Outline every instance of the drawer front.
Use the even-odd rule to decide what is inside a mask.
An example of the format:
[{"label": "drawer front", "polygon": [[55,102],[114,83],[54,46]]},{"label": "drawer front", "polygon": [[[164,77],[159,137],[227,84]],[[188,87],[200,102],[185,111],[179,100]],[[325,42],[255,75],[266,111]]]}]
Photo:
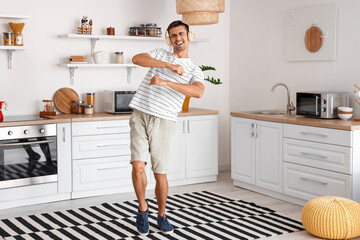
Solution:
[{"label": "drawer front", "polygon": [[284,124],[284,137],[316,142],[322,143],[326,143],[344,146],[352,146],[352,135],[351,131],[331,129],[325,128],[314,127],[304,126],[298,125]]},{"label": "drawer front", "polygon": [[288,163],[284,163],[284,193],[292,196],[300,198],[306,200],[310,200],[317,197],[322,196],[336,196],[348,198],[351,198],[351,176],[349,175],[331,172],[329,171],[311,168],[299,165]]},{"label": "drawer front", "polygon": [[80,137],[73,137],[72,146],[72,156],[74,160],[77,159],[93,158],[102,157],[118,156],[125,155],[131,155],[130,148],[130,134],[113,134],[111,135],[84,136]]},{"label": "drawer front", "polygon": [[285,161],[317,168],[348,174],[352,174],[352,148],[349,147],[337,146],[327,144],[317,143],[299,140],[284,138],[283,143],[283,160]]},{"label": "drawer front", "polygon": [[109,188],[131,185],[132,184],[131,171],[130,156],[122,156],[118,157],[102,158],[81,160],[73,162],[73,191],[80,191],[96,189]]},{"label": "drawer front", "polygon": [[127,120],[113,120],[111,121],[104,121],[84,122],[80,122],[72,123],[72,136],[98,135],[105,134],[130,133],[129,121]]}]

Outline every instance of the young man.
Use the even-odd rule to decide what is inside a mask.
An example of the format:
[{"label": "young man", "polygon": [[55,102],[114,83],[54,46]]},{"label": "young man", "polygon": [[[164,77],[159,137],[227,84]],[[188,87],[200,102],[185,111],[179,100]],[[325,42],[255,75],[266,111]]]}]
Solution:
[{"label": "young man", "polygon": [[176,132],[177,113],[181,111],[182,104],[185,96],[200,98],[204,90],[203,80],[204,78],[201,69],[193,63],[188,57],[189,31],[189,26],[181,21],[173,21],[167,29],[169,40],[173,49],[173,53],[162,49],[155,49],[148,53],[144,53],[138,54],[133,57],[133,63],[141,66],[150,68],[129,106],[134,109],[130,120],[130,124],[132,176],[133,184],[139,204],[136,223],[138,231],[141,235],[147,235],[149,232],[148,211],[149,207],[145,199],[145,191],[147,183],[145,169],[146,162],[150,151],[152,169],[156,181],[155,194],[157,199],[158,209],[158,215],[157,222],[160,229],[163,233],[168,234],[173,232],[173,228],[169,222],[165,215],[165,209],[168,191],[167,172],[170,165],[171,150]]}]

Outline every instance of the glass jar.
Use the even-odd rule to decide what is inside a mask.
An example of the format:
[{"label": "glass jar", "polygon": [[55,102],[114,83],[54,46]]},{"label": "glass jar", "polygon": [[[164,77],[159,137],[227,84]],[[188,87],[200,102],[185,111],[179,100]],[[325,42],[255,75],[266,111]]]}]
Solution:
[{"label": "glass jar", "polygon": [[49,112],[53,112],[55,111],[54,108],[54,101],[52,100],[43,100],[42,103],[43,101],[44,110],[42,111],[49,113]]},{"label": "glass jar", "polygon": [[13,46],[14,44],[14,34],[11,32],[3,32],[3,38],[5,47],[6,46]]},{"label": "glass jar", "polygon": [[115,52],[115,63],[119,64],[123,64],[124,62],[124,57],[123,52]]},{"label": "glass jar", "polygon": [[142,36],[147,36],[147,26],[146,28],[145,24],[140,24],[139,27],[139,34],[137,35]]},{"label": "glass jar", "polygon": [[[86,93],[87,97],[87,105],[91,105],[94,106],[95,104],[95,93]],[[95,113],[95,110],[93,106],[93,110]]]},{"label": "glass jar", "polygon": [[155,27],[147,27],[147,35],[153,37],[161,37],[161,28]]},{"label": "glass jar", "polygon": [[89,115],[94,113],[94,110],[93,105],[85,105],[85,114],[88,114]]},{"label": "glass jar", "polygon": [[129,34],[131,36],[138,36],[139,34],[139,27],[130,27]]},{"label": "glass jar", "polygon": [[84,101],[74,101],[72,104],[72,113],[79,114],[83,114],[84,112]]},{"label": "glass jar", "polygon": [[23,46],[23,36],[21,32],[16,32],[14,35],[15,42],[15,46]]}]

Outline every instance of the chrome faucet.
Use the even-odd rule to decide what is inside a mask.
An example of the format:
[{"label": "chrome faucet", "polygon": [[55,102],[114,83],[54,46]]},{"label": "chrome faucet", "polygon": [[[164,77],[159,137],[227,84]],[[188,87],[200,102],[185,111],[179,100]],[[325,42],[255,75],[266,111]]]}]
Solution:
[{"label": "chrome faucet", "polygon": [[272,87],[271,92],[274,92],[275,88],[280,85],[285,87],[287,91],[287,114],[290,115],[292,110],[293,112],[295,109],[294,104],[293,106],[293,102],[290,102],[290,93],[289,88],[285,83],[281,82],[280,82],[278,83],[277,83]]}]

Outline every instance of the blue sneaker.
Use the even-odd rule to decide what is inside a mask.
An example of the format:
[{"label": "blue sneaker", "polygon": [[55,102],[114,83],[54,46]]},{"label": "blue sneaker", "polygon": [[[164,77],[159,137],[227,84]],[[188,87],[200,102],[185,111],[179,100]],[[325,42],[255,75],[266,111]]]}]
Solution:
[{"label": "blue sneaker", "polygon": [[166,234],[170,234],[173,233],[174,229],[172,225],[169,222],[166,216],[165,215],[161,217],[158,217],[157,222],[160,229],[162,233]]},{"label": "blue sneaker", "polygon": [[142,211],[138,210],[136,222],[136,226],[138,231],[140,235],[148,235],[149,231],[148,211],[148,209],[144,212],[140,212]]}]

